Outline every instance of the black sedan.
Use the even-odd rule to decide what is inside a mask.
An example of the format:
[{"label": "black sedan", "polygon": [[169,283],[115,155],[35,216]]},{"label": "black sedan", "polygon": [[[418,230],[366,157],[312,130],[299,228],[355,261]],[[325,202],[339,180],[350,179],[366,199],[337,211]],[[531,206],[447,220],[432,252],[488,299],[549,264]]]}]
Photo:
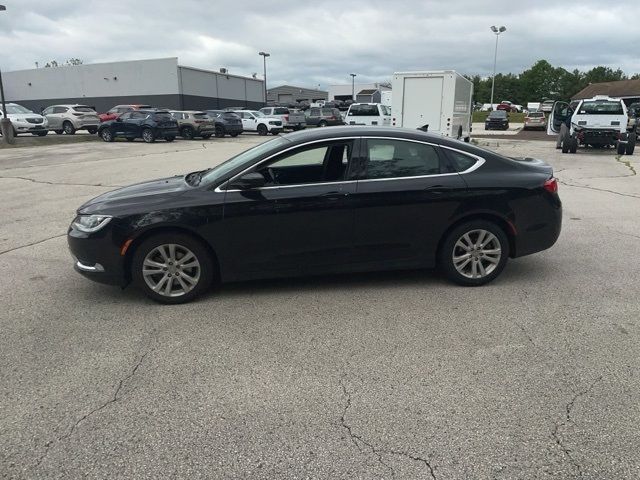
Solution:
[{"label": "black sedan", "polygon": [[124,286],[133,282],[156,301],[171,303],[187,302],[208,289],[213,282],[285,276],[392,269],[430,268],[439,265],[449,279],[463,285],[483,285],[497,277],[509,259],[551,248],[560,234],[562,209],[551,167],[540,160],[508,158],[469,144],[418,131],[376,127],[332,127],[283,135],[252,148],[211,169],[134,185],[101,195],[81,206],[68,231],[68,241],[77,271],[94,280]]},{"label": "black sedan", "polygon": [[169,111],[159,110],[134,110],[121,115],[116,119],[104,122],[100,126],[97,133],[105,142],[111,142],[120,137],[124,137],[129,141],[133,141],[137,138],[141,138],[147,143],[152,143],[159,139],[163,139],[169,142],[173,141],[178,134],[178,124]]}]

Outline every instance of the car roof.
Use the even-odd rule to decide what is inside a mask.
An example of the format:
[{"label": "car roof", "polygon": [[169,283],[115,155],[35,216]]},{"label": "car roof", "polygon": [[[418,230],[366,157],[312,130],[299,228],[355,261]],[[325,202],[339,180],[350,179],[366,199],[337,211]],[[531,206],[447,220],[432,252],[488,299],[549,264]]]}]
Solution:
[{"label": "car roof", "polygon": [[56,105],[52,105],[49,107],[47,108],[54,107],[81,107],[94,108],[90,106],[85,104],[54,104]]}]

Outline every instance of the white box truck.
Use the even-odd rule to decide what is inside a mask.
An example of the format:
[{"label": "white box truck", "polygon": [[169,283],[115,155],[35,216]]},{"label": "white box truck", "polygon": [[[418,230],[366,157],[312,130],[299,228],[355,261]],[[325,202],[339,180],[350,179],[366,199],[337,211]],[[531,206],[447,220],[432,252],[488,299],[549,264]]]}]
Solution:
[{"label": "white box truck", "polygon": [[414,129],[425,129],[429,132],[445,136],[469,141],[471,132],[471,124],[473,83],[458,73],[452,70],[439,71],[399,72],[394,73],[392,83],[392,126]]}]

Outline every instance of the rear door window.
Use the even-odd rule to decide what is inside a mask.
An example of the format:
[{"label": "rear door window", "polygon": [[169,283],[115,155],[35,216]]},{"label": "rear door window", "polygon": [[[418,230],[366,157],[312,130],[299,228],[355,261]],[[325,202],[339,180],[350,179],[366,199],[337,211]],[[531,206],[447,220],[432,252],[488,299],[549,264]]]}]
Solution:
[{"label": "rear door window", "polygon": [[426,144],[392,139],[367,139],[366,146],[367,163],[364,174],[364,179],[385,179],[442,174],[440,158],[435,147]]},{"label": "rear door window", "polygon": [[456,151],[444,148],[443,150],[446,154],[455,172],[463,172],[469,169],[475,165],[478,161],[476,158]]}]

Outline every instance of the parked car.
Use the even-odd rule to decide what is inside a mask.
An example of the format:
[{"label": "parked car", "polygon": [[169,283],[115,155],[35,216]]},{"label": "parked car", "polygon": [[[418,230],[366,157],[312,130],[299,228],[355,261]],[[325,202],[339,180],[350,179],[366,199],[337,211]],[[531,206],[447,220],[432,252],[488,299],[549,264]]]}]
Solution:
[{"label": "parked car", "polygon": [[553,109],[555,102],[554,100],[544,100],[540,105],[540,111],[547,113],[549,113],[553,111]]},{"label": "parked car", "polygon": [[203,139],[209,139],[215,132],[214,120],[209,117],[206,112],[198,111],[170,111],[171,115],[178,122],[179,135],[185,139],[192,139],[196,137],[200,137]]},{"label": "parked car", "polygon": [[340,112],[337,108],[321,107],[311,107],[305,112],[307,125],[320,127],[344,125],[344,122]]},{"label": "parked car", "polygon": [[346,123],[350,125],[384,126],[391,126],[391,110],[388,106],[377,103],[354,103],[348,108],[346,115]]},{"label": "parked car", "polygon": [[[14,103],[6,103],[7,116],[12,124],[14,132],[14,137],[22,133],[30,133],[37,136],[46,136],[48,132],[48,122],[45,117],[30,110],[21,105]],[[0,108],[0,118],[3,118],[2,108]]]},{"label": "parked car", "polygon": [[99,114],[100,121],[103,122],[115,119],[122,114],[128,112],[135,110],[146,109],[152,109],[153,107],[149,105],[135,104],[131,104],[127,105],[118,105],[110,109],[108,112]]},{"label": "parked car", "polygon": [[628,110],[628,131],[635,131],[637,135],[640,130],[640,102],[636,102],[629,105]]},{"label": "parked car", "polygon": [[496,110],[502,110],[508,112],[517,112],[517,107],[512,104],[511,102],[507,101],[502,101],[501,103],[497,105]]},{"label": "parked car", "polygon": [[542,112],[530,112],[524,119],[524,125],[523,129],[533,129],[533,128],[545,130],[546,128],[546,115]]},{"label": "parked car", "polygon": [[495,110],[490,112],[485,121],[485,130],[494,129],[508,130],[509,126],[509,121],[508,116],[506,111],[502,110]]},{"label": "parked car", "polygon": [[43,111],[43,115],[47,118],[49,129],[60,135],[64,133],[72,136],[78,130],[86,130],[91,134],[95,134],[100,124],[100,120],[96,111],[91,107],[85,105],[71,104],[69,105],[54,105],[47,108]]},{"label": "parked car", "polygon": [[483,285],[497,278],[509,259],[549,249],[560,235],[562,210],[552,167],[537,159],[516,159],[438,135],[394,128],[360,127],[356,137],[352,127],[300,131],[262,143],[213,168],[125,187],[102,195],[81,205],[67,235],[76,270],[92,280],[123,286],[133,282],[151,298],[164,303],[184,303],[207,291],[214,280],[235,281],[259,278],[388,269],[427,268],[439,265],[449,279],[463,285]]},{"label": "parked car", "polygon": [[266,135],[269,133],[276,135],[283,131],[283,122],[279,118],[266,116],[261,111],[243,110],[236,110],[234,111],[241,119],[244,132],[245,131],[254,131],[261,135]]},{"label": "parked car", "polygon": [[104,122],[99,126],[98,135],[106,142],[111,142],[120,137],[126,138],[129,141],[133,141],[137,138],[141,138],[147,143],[151,143],[160,138],[169,142],[173,141],[178,134],[178,124],[169,111],[165,110],[136,110],[124,113],[114,120]]},{"label": "parked car", "polygon": [[239,115],[231,111],[215,110],[206,110],[207,115],[215,122],[215,136],[221,138],[228,134],[233,137],[236,137],[243,132],[243,128],[242,121]]},{"label": "parked car", "polygon": [[264,107],[259,110],[266,116],[279,118],[282,122],[284,130],[288,129],[296,131],[306,128],[306,117],[302,111],[285,107]]}]

